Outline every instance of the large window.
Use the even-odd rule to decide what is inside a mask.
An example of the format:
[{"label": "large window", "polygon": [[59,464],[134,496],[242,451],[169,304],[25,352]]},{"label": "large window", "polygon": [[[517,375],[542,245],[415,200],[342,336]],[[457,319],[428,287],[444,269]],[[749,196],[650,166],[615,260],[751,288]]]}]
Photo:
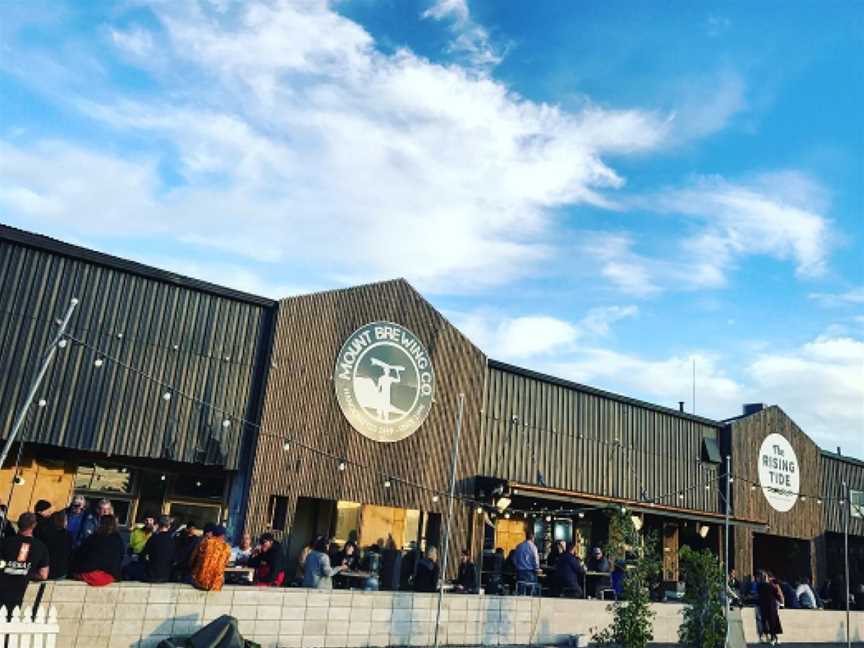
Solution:
[{"label": "large window", "polygon": [[171,502],[169,505],[169,514],[174,520],[176,524],[185,524],[190,521],[200,528],[209,523],[218,524],[221,522],[221,515],[222,511],[221,506],[180,502]]},{"label": "large window", "polygon": [[850,516],[856,518],[864,518],[864,491],[850,490]]},{"label": "large window", "polygon": [[124,467],[116,467],[97,464],[80,464],[75,475],[75,490],[95,491],[109,493],[121,493],[128,494],[132,492],[132,476],[129,470]]}]

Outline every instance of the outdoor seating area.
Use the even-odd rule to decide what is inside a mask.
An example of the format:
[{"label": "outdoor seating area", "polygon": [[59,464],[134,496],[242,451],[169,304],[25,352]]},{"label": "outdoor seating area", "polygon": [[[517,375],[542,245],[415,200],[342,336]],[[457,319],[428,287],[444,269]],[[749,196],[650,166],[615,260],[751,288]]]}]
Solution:
[{"label": "outdoor seating area", "polygon": [[[84,643],[90,648],[109,648],[113,646],[152,648],[168,636],[189,635],[225,613],[236,618],[243,637],[260,643],[263,648],[289,648],[305,646],[380,647],[391,645],[432,645],[438,594],[405,592],[321,591],[296,588],[254,588],[226,585],[221,592],[203,592],[183,584],[151,584],[124,582],[96,589],[72,580],[46,584],[40,605],[55,607],[60,628],[56,648],[73,648]],[[439,637],[441,645],[520,645],[563,642],[581,635],[584,646],[593,629],[608,624],[611,618],[606,602],[549,598],[445,595],[443,599]],[[844,635],[845,613],[829,611],[818,614],[786,609],[780,613],[786,630],[784,637],[788,643],[816,643]],[[675,643],[683,606],[676,603],[653,604],[655,643]],[[750,608],[741,611],[748,642],[757,642],[754,610]],[[853,641],[864,640],[864,613],[853,612]],[[32,605],[39,590],[31,586],[25,599],[25,605]]]}]

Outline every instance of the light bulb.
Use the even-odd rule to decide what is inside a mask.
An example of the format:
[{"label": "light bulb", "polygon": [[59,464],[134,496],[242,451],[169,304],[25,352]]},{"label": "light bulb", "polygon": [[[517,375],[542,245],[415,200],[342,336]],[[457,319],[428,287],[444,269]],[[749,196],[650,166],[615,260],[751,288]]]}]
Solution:
[{"label": "light bulb", "polygon": [[683,500],[684,498],[684,494],[682,493],[678,493],[678,498],[679,500]]},{"label": "light bulb", "polygon": [[283,450],[288,451],[290,448],[290,442],[288,442],[286,441],[283,445]]},{"label": "light bulb", "polygon": [[224,419],[222,423],[222,427],[227,429],[228,428],[231,426],[231,420],[226,418],[227,419]]},{"label": "light bulb", "polygon": [[478,515],[483,513],[483,508],[480,506],[478,506],[476,510],[476,512]]},{"label": "light bulb", "polygon": [[66,347],[68,343],[66,339],[61,339],[58,343],[58,347],[62,349]]},{"label": "light bulb", "polygon": [[504,517],[506,519],[510,519],[510,517],[511,517],[509,512],[505,512]]},{"label": "light bulb", "polygon": [[166,480],[166,476],[167,475],[163,474],[160,477],[161,482]]},{"label": "light bulb", "polygon": [[346,465],[345,461],[340,461],[338,465],[338,470],[343,471],[346,469]]},{"label": "light bulb", "polygon": [[47,400],[43,398],[38,400],[38,407],[42,408],[46,406],[47,404]]},{"label": "light bulb", "polygon": [[99,368],[103,366],[104,362],[105,361],[101,358],[96,358],[94,361],[94,367]]},{"label": "light bulb", "polygon": [[390,479],[385,479],[384,484],[383,484],[385,488],[390,488],[392,484],[391,483]]},{"label": "light bulb", "polygon": [[202,483],[201,481],[196,481],[196,487],[201,487]]},{"label": "light bulb", "polygon": [[166,402],[171,400],[171,393],[169,392],[165,392],[162,397]]},{"label": "light bulb", "polygon": [[432,496],[432,501],[436,503],[440,500],[439,496],[437,494]]},{"label": "light bulb", "polygon": [[578,516],[580,519],[584,519],[585,515],[585,513],[580,511],[578,514]]},{"label": "light bulb", "polygon": [[550,515],[548,515],[545,517],[545,521],[547,522],[551,522],[552,518]]}]

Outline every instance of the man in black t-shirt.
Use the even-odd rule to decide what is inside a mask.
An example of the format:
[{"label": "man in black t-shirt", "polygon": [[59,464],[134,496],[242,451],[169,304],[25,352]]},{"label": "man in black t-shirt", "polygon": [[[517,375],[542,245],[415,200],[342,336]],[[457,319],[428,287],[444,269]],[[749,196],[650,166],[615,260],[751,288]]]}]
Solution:
[{"label": "man in black t-shirt", "polygon": [[152,534],[146,543],[141,555],[145,579],[150,582],[168,582],[175,556],[175,542],[170,529],[172,522],[169,516],[161,515],[158,519],[156,532]]},{"label": "man in black t-shirt", "polygon": [[13,609],[22,605],[25,592],[29,580],[47,580],[49,571],[49,557],[46,545],[32,536],[37,523],[36,516],[32,513],[23,513],[18,520],[19,531],[17,535],[5,538],[0,545],[0,606],[5,606],[7,610],[7,618],[11,618]]}]

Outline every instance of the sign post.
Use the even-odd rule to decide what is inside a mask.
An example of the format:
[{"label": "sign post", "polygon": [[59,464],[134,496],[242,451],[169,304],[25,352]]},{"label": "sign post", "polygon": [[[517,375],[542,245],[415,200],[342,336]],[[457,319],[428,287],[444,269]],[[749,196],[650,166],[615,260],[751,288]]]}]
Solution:
[{"label": "sign post", "polygon": [[849,530],[849,521],[851,506],[851,491],[846,482],[842,482],[843,491],[844,511],[844,569],[845,573],[844,580],[844,592],[846,615],[846,638],[847,648],[851,648],[851,626],[849,592],[850,587],[849,554],[848,538]]},{"label": "sign post", "polygon": [[[455,490],[456,475],[464,405],[464,393],[459,393],[458,408],[452,451],[450,483],[449,484],[448,512],[444,537],[444,543],[441,574],[442,579],[446,579],[448,561],[450,536]],[[444,593],[443,582],[439,588],[434,633],[434,647],[439,648],[439,628]]]}]

